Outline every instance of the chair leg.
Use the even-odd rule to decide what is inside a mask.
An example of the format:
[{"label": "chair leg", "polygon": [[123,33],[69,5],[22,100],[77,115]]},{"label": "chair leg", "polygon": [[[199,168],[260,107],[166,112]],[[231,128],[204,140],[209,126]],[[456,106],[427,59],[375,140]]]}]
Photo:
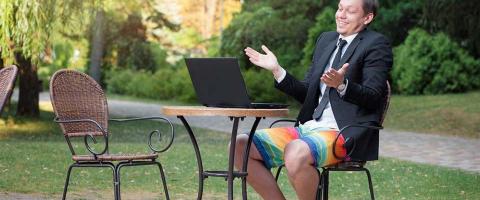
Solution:
[{"label": "chair leg", "polygon": [[317,189],[315,198],[316,200],[320,200],[321,199],[322,183],[322,175],[318,168],[316,168],[317,174],[317,175],[319,178]]},{"label": "chair leg", "polygon": [[275,181],[278,182],[278,179],[281,171],[284,165],[282,165],[278,167],[277,170],[275,177]]},{"label": "chair leg", "polygon": [[116,200],[121,200],[121,184],[120,177],[121,173],[120,172],[122,167],[127,166],[131,166],[150,165],[156,165],[159,167],[160,175],[167,200],[169,200],[170,199],[164,171],[162,166],[159,162],[153,161],[151,162],[121,162],[117,164],[115,172],[116,172],[116,175],[115,175],[117,182],[116,193],[117,197]]},{"label": "chair leg", "polygon": [[113,178],[114,194],[114,199],[117,200],[119,199],[119,191],[118,193],[119,185],[119,177],[117,177],[116,166],[112,164]]},{"label": "chair leg", "polygon": [[328,196],[329,182],[329,169],[324,169],[321,176],[322,184],[321,199],[324,200],[328,200]]},{"label": "chair leg", "polygon": [[74,166],[75,168],[75,163],[74,163],[70,165],[67,172],[67,175],[64,187],[64,190],[62,200],[65,200],[66,198],[67,191],[68,189],[69,181],[71,173],[71,171],[73,168]]},{"label": "chair leg", "polygon": [[367,168],[364,168],[364,170],[366,173],[368,179],[369,187],[370,194],[371,198],[371,200],[375,200],[373,186],[370,172],[369,171]]},{"label": "chair leg", "polygon": [[115,168],[116,187],[116,200],[121,200],[121,184],[120,171],[123,166],[127,164],[121,162],[117,164]]},{"label": "chair leg", "polygon": [[162,165],[158,162],[155,163],[158,165],[160,173],[163,186],[166,197],[167,200],[169,200],[170,199],[168,191],[167,184],[165,176]]},{"label": "chair leg", "polygon": [[74,167],[109,167],[112,169],[114,182],[114,193],[115,199],[117,199],[116,186],[115,188],[116,179],[115,166],[111,163],[105,162],[107,163],[81,163],[83,164],[78,163],[74,163],[70,165],[68,170],[67,173],[67,177],[65,182],[63,196],[62,195],[62,200],[65,200],[68,188],[71,172]]}]

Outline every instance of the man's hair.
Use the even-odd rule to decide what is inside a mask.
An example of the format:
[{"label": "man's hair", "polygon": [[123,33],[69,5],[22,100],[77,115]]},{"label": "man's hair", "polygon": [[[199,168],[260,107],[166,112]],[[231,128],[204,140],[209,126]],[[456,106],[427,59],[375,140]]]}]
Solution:
[{"label": "man's hair", "polygon": [[377,16],[377,10],[379,6],[378,0],[363,0],[363,9],[365,13],[365,14],[372,13],[373,13],[374,17]]}]

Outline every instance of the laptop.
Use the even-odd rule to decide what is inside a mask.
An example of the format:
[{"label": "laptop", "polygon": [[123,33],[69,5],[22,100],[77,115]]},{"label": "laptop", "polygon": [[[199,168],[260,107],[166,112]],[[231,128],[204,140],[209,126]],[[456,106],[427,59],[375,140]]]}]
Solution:
[{"label": "laptop", "polygon": [[276,109],[285,108],[289,105],[277,103],[252,103],[247,93],[245,82],[241,73],[237,58],[184,58],[199,102],[205,106],[212,107],[235,108],[247,108],[270,109]]}]

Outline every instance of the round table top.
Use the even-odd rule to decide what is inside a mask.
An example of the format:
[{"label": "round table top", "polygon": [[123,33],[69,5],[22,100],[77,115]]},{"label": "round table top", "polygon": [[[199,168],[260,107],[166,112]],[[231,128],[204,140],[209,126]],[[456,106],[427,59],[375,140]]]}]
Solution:
[{"label": "round table top", "polygon": [[194,106],[164,106],[162,109],[163,114],[173,116],[219,116],[242,117],[286,117],[288,114],[288,109],[284,108],[285,109],[262,109],[240,108],[220,108],[216,107]]}]

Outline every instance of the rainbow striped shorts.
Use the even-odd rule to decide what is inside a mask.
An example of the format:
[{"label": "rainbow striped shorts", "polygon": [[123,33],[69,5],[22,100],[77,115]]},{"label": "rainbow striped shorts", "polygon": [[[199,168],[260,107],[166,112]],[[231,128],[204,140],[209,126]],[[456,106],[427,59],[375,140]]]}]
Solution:
[{"label": "rainbow striped shorts", "polygon": [[[296,139],[299,139],[305,142],[309,146],[310,152],[314,160],[315,167],[320,167],[334,164],[340,162],[340,160],[336,159],[333,154],[333,144],[338,131],[334,129],[326,128],[317,128],[312,130],[304,127],[303,125],[299,127],[283,127],[257,130],[253,138],[253,142],[262,157],[267,168],[277,167],[284,164],[284,150],[286,145],[290,142]],[[343,146],[345,141],[342,135],[339,138],[336,144],[336,154],[342,157],[346,155],[346,151]]]}]

